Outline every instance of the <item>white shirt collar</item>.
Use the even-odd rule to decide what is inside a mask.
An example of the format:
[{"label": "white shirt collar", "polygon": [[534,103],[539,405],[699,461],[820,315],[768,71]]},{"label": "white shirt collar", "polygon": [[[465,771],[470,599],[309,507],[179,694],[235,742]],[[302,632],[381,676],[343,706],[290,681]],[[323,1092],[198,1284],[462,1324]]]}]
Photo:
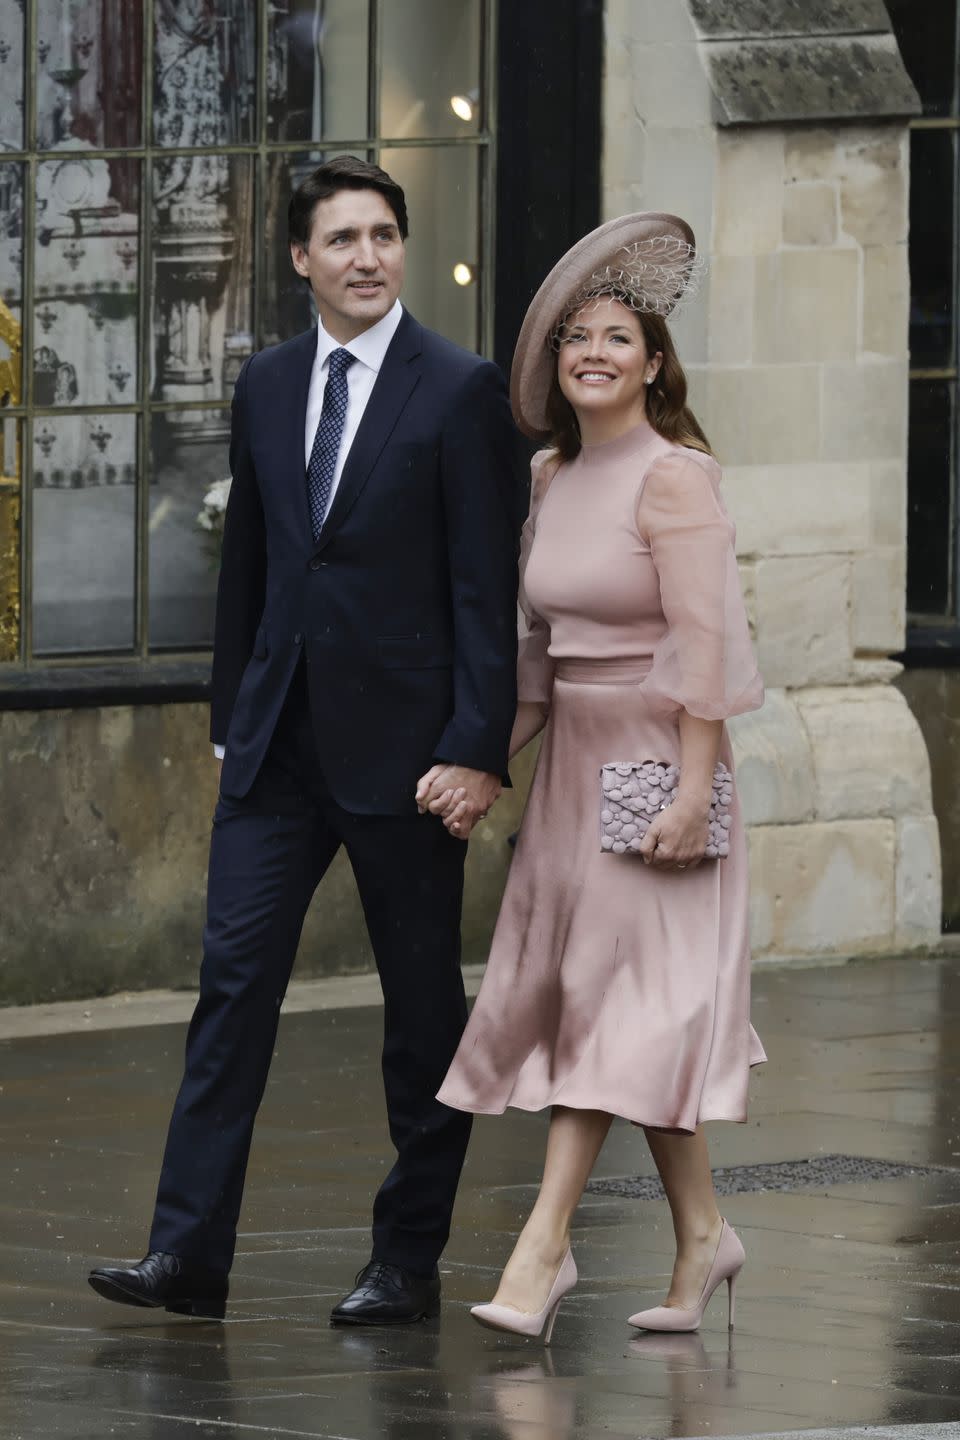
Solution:
[{"label": "white shirt collar", "polygon": [[404,312],[400,301],[396,300],[390,311],[371,327],[343,346],[327,333],[318,317],[317,328],[317,362],[321,367],[335,349],[344,348],[363,364],[375,372],[379,372],[390,344],[398,328]]}]

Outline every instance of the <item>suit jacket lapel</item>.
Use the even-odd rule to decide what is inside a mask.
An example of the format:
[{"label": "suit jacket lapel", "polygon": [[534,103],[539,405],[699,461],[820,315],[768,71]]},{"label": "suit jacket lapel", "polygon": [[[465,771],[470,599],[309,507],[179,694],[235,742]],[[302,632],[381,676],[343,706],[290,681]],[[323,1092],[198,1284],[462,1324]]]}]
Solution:
[{"label": "suit jacket lapel", "polygon": [[291,372],[286,385],[286,404],[281,403],[280,450],[282,461],[280,473],[284,476],[290,475],[294,492],[292,496],[298,532],[306,536],[306,544],[312,544],[312,531],[308,504],[304,452],[307,403],[314,362],[316,356],[317,332],[315,328],[298,337],[291,348]]},{"label": "suit jacket lapel", "polygon": [[352,445],[318,543],[315,548],[318,553],[332,538],[362,491],[408,400],[420,378],[419,358],[422,347],[420,326],[406,310],[388,349]]}]

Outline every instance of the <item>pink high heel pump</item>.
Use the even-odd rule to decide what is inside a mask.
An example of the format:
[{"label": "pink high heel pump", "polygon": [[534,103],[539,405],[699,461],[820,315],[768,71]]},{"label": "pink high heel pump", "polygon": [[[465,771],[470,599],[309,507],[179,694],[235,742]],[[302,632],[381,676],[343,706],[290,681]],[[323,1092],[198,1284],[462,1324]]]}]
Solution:
[{"label": "pink high heel pump", "polygon": [[726,1280],[728,1288],[728,1330],[734,1329],[736,1281],[746,1259],[742,1244],[732,1228],[724,1219],[716,1252],[697,1305],[693,1307],[660,1306],[639,1312],[630,1317],[627,1323],[640,1329],[664,1332],[689,1332],[697,1330],[701,1324],[706,1307],[716,1289]]},{"label": "pink high heel pump", "polygon": [[577,1283],[577,1267],[568,1248],[543,1308],[537,1313],[525,1313],[511,1307],[490,1303],[473,1306],[470,1313],[478,1323],[488,1328],[530,1337],[543,1336],[544,1344],[550,1345],[554,1325],[560,1304]]}]

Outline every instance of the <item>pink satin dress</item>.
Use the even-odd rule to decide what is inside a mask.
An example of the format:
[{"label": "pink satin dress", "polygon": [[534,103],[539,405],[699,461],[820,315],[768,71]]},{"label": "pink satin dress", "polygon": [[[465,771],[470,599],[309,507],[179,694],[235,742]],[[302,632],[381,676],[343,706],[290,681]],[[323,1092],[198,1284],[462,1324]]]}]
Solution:
[{"label": "pink satin dress", "polygon": [[[575,460],[558,466],[544,451],[533,458],[532,502],[521,553],[520,699],[540,703],[548,712],[542,744],[481,990],[438,1099],[450,1106],[475,1113],[502,1113],[507,1106],[536,1111],[555,1104],[599,1110],[648,1126],[690,1132],[702,1121],[746,1119],[749,1068],[767,1058],[750,1022],[747,851],[740,807],[734,792],[729,856],[685,871],[647,868],[637,856],[600,851],[600,767],[611,760],[680,762],[679,713],[720,720],[762,705],[763,691],[752,649],[735,558],[734,530],[719,493],[720,470],[713,458],[666,441],[645,423],[613,442],[584,448]],[[734,768],[726,731],[720,758]]]}]

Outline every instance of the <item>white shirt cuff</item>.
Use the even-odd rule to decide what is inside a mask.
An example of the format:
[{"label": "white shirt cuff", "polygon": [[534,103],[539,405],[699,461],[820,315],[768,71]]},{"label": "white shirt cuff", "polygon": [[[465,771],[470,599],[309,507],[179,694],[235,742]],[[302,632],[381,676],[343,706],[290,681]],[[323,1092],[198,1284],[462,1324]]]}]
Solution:
[{"label": "white shirt cuff", "polygon": [[216,759],[222,761],[225,755],[225,745],[219,744],[214,744],[214,753]]}]

